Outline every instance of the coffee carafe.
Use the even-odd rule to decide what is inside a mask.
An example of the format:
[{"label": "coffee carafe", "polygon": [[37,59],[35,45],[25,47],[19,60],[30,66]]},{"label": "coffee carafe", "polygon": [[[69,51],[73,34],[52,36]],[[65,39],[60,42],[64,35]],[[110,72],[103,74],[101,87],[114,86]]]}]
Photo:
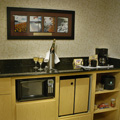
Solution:
[{"label": "coffee carafe", "polygon": [[100,66],[104,66],[108,65],[108,49],[106,48],[96,48],[96,53],[98,56],[98,65]]}]

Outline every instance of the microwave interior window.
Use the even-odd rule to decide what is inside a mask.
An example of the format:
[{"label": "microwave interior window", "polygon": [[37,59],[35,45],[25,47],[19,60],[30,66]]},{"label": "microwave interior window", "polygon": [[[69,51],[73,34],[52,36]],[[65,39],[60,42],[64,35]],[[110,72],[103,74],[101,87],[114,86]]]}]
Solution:
[{"label": "microwave interior window", "polygon": [[16,99],[19,101],[24,101],[31,100],[40,99],[53,98],[55,95],[55,78],[53,77],[51,78],[44,78],[28,79],[24,79],[16,80]]},{"label": "microwave interior window", "polygon": [[43,96],[44,94],[42,89],[45,89],[42,87],[45,87],[41,84],[43,84],[43,81],[32,81],[28,82],[24,82],[21,84],[22,86],[21,85],[22,89],[22,94],[24,95],[21,95],[25,98],[29,96],[30,97],[39,96]]}]

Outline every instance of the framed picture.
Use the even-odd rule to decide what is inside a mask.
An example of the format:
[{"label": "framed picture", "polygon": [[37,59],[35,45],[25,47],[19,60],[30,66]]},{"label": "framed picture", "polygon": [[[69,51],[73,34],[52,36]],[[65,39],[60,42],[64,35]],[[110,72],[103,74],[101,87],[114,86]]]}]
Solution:
[{"label": "framed picture", "polygon": [[61,10],[42,9],[26,8],[7,7],[7,37],[9,40],[12,39],[61,39],[59,40],[66,39],[73,40],[74,38],[74,33],[75,15],[75,11]]}]

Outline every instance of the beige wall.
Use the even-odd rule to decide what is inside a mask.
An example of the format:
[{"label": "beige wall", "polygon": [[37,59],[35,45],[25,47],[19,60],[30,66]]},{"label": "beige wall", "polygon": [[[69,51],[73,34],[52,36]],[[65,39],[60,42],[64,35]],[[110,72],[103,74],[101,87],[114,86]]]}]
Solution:
[{"label": "beige wall", "polygon": [[49,49],[53,41],[49,40],[7,40],[7,26],[6,7],[17,7],[38,8],[51,9],[70,10],[74,10],[75,12],[75,39],[73,40],[60,40],[56,41],[57,49],[57,53],[59,57],[69,57],[82,56],[86,56],[93,55],[95,52],[95,48],[100,47],[105,47],[109,49],[109,56],[120,58],[120,46],[120,13],[120,1],[118,0],[0,0],[0,59],[8,59],[31,58],[34,56],[41,56],[39,55],[45,56],[46,53]]}]

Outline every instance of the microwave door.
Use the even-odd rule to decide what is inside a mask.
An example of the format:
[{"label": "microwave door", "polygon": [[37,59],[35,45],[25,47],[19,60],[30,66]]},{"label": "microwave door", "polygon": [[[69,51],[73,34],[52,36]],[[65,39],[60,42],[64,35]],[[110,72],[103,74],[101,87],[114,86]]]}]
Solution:
[{"label": "microwave door", "polygon": [[54,77],[50,77],[48,78],[40,78],[24,79],[16,80],[16,99],[19,101],[25,101],[29,100],[44,99],[53,98],[55,95],[55,79]]}]

